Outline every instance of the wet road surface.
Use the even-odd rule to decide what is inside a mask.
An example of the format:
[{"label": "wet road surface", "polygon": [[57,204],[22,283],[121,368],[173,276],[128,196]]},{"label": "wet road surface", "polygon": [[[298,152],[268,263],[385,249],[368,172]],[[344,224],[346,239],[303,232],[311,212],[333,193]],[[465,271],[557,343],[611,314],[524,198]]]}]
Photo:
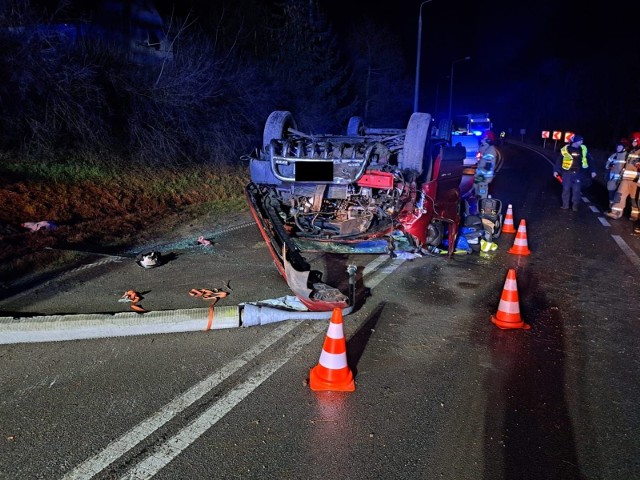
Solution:
[{"label": "wet road surface", "polygon": [[[492,184],[492,195],[513,206],[515,224],[525,218],[530,256],[507,254],[516,235],[501,234],[495,254],[396,260],[374,256],[348,257],[319,255],[312,258],[314,268],[323,268],[326,282],[346,282],[345,264],[358,265],[359,309],[344,318],[348,362],[356,378],[356,392],[311,392],[307,383],[309,369],[317,364],[326,331],[326,322],[287,321],[266,326],[202,332],[0,346],[0,398],[2,478],[182,478],[523,479],[627,479],[640,477],[640,412],[637,406],[639,364],[637,280],[640,271],[638,238],[631,235],[631,221],[604,221],[601,192],[596,185],[586,191],[580,212],[560,211],[560,186],[551,176],[551,166],[540,153],[518,145],[505,145],[505,165]],[[202,300],[187,296],[189,288],[232,286],[227,305],[288,295],[255,228],[240,226],[215,238],[214,249],[206,252],[197,247],[170,248],[178,257],[160,268],[144,270],[131,262],[107,262],[77,271],[0,302],[0,311],[20,314],[127,310],[128,305],[116,302],[124,290],[135,288],[145,292],[142,304],[149,309],[190,308]],[[492,325],[509,268],[516,270],[520,314],[531,330],[501,330]]]}]

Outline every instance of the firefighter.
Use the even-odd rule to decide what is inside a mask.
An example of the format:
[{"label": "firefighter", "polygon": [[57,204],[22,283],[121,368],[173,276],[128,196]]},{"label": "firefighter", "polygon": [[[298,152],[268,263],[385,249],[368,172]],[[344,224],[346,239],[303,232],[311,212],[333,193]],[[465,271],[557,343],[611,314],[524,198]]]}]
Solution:
[{"label": "firefighter", "polygon": [[640,168],[640,132],[633,132],[630,137],[631,143],[631,148],[626,155],[624,167],[622,171],[622,177],[614,198],[614,201],[609,212],[604,214],[611,219],[620,219],[626,206],[627,197],[630,197],[631,205],[631,209],[630,220],[637,221],[639,212],[637,195],[638,187],[637,181],[638,179],[638,171]]},{"label": "firefighter", "polygon": [[616,144],[616,151],[609,156],[605,164],[605,179],[609,197],[609,210],[615,201],[615,195],[622,178],[622,171],[626,162],[627,151],[629,142],[625,137]]},{"label": "firefighter", "polygon": [[577,211],[581,196],[582,181],[585,179],[586,172],[590,172],[591,179],[596,176],[595,168],[593,159],[587,148],[583,143],[584,139],[579,135],[575,135],[570,143],[562,147],[560,151],[561,155],[556,162],[553,173],[554,177],[561,176],[562,184],[562,202],[561,209],[568,210],[571,199],[573,211]]},{"label": "firefighter", "polygon": [[488,185],[494,178],[496,163],[498,154],[495,145],[496,139],[495,135],[492,131],[488,131],[481,137],[478,152],[478,161],[474,179],[474,189],[475,193],[478,198],[488,198]]}]

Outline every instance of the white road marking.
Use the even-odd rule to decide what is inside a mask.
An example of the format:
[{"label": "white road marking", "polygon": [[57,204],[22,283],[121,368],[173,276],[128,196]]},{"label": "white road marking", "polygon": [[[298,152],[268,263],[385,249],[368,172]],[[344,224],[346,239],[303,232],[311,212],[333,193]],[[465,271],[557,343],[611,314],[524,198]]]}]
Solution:
[{"label": "white road marking", "polygon": [[590,208],[592,212],[596,213],[600,213],[599,209],[595,206],[594,205],[590,205]]},{"label": "white road marking", "polygon": [[124,454],[183,411],[241,368],[255,357],[260,354],[300,324],[295,322],[287,322],[275,329],[267,335],[257,344],[195,385],[183,394],[175,398],[151,416],[134,427],[118,439],[110,443],[103,451],[83,462],[62,478],[66,480],[90,478],[97,474]]},{"label": "white road marking", "polygon": [[271,361],[259,367],[243,382],[238,385],[223,396],[191,423],[182,429],[178,433],[161,444],[154,453],[131,469],[121,478],[128,480],[139,480],[151,478],[221,419],[234,407],[238,404],[309,343],[322,331],[326,330],[326,325],[322,323],[312,324],[311,328],[289,344],[285,355],[279,359]]},{"label": "white road marking", "polygon": [[[631,261],[635,265],[638,270],[640,270],[640,258],[626,242],[618,235],[611,235],[614,240],[625,254]],[[543,154],[529,147],[523,146],[525,148],[541,156],[549,163],[553,166],[553,162],[547,157]],[[603,217],[598,217],[599,222],[605,227],[609,227],[612,225]],[[590,203],[589,199],[583,196],[582,199],[585,203]],[[599,213],[598,209],[592,206],[591,210],[597,213]]]},{"label": "white road marking", "polygon": [[[323,324],[312,324],[310,329],[287,346],[286,355],[278,359],[267,363],[254,370],[247,379],[225,394],[195,420],[160,445],[154,453],[128,471],[121,479],[143,479],[152,477],[168,464],[287,362],[327,327]],[[64,479],[83,479],[93,477],[201,397],[274,343],[299,325],[291,322],[282,325],[269,334],[258,344],[219,370],[197,384],[184,394],[176,398],[152,416],[139,424],[119,439],[109,444],[103,452],[85,461],[64,477]],[[387,255],[381,255],[364,267],[363,276],[367,276],[367,285],[371,288],[376,286],[407,260],[399,258],[392,259]],[[640,259],[620,236],[612,235],[615,241],[640,271]],[[392,260],[384,268],[378,268],[388,260]],[[609,225],[604,218],[599,217],[601,223]],[[588,199],[583,197],[584,203],[590,203]],[[597,208],[591,206],[592,211],[598,212]]]},{"label": "white road marking", "polygon": [[611,235],[614,240],[625,254],[636,267],[640,272],[640,258],[628,245],[619,235]]},{"label": "white road marking", "polygon": [[[78,480],[91,478],[103,470],[213,389],[300,324],[295,322],[287,322],[275,329],[257,344],[194,386],[183,394],[175,398],[150,417],[141,422],[118,439],[113,441],[101,452],[83,462],[62,478],[65,480]],[[129,479],[151,478],[193,442],[281,367],[326,328],[325,323],[313,324],[309,331],[291,343],[287,348],[287,356],[266,364],[253,372],[249,378],[227,393],[193,422],[157,448],[156,453],[146,459],[132,469],[122,478]],[[363,278],[375,273],[371,279],[367,278],[367,283],[372,289],[400,266],[406,259],[392,259],[387,255],[381,255],[363,268]],[[377,269],[389,259],[391,263],[378,271]]]},{"label": "white road marking", "polygon": [[383,254],[378,257],[372,261],[367,265],[365,267],[363,270],[363,276],[365,276],[376,270],[378,266],[385,262],[386,260],[390,259],[390,256],[388,255]]},{"label": "white road marking", "polygon": [[370,288],[374,288],[383,280],[394,271],[403,263],[407,260],[400,258],[396,258],[391,260],[390,264],[378,270],[367,279],[366,286]]}]

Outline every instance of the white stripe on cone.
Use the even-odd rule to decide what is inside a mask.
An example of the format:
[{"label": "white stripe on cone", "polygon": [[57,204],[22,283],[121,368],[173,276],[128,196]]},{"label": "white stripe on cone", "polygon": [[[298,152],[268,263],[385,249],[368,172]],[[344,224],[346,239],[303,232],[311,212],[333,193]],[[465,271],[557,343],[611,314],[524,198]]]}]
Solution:
[{"label": "white stripe on cone", "polygon": [[320,356],[319,363],[326,368],[334,370],[338,370],[347,367],[347,363],[346,352],[338,354],[332,354],[327,352],[323,350]]}]

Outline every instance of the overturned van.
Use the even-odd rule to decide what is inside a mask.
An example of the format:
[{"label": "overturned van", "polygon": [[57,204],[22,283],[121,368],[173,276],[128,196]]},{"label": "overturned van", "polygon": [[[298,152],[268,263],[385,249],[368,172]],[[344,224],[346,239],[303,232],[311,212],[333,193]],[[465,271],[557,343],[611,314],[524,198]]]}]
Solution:
[{"label": "overturned van", "polygon": [[461,220],[462,197],[473,189],[474,171],[464,166],[465,148],[461,146],[448,146],[445,141],[430,138],[431,115],[418,112],[411,115],[406,128],[400,129],[374,128],[365,126],[360,117],[351,117],[344,134],[307,134],[298,130],[293,114],[287,111],[273,111],[265,123],[262,146],[250,158],[250,182],[246,187],[246,196],[253,215],[280,272],[290,285],[299,283],[305,292],[294,292],[312,309],[326,309],[343,304],[346,300],[322,287],[322,292],[313,293],[313,281],[296,282],[290,277],[299,272],[309,272],[309,266],[304,257],[304,251],[325,251],[347,253],[375,253],[388,251],[391,233],[401,231],[417,250],[439,245],[447,238],[449,257],[454,253],[454,243]]}]

